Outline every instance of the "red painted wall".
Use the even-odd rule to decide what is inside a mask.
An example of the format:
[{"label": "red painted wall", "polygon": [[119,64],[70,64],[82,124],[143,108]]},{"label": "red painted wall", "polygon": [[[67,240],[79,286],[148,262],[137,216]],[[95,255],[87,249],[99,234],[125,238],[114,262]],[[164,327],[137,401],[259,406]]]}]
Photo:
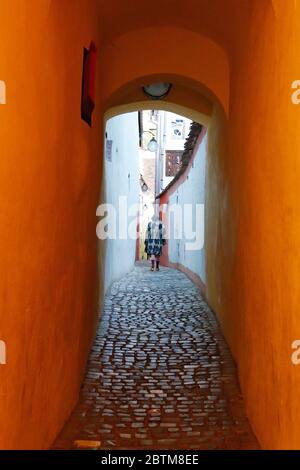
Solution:
[{"label": "red painted wall", "polygon": [[[207,132],[204,126],[198,138],[188,165],[183,173],[174,183],[170,188],[163,192],[159,199],[159,201],[161,208],[165,207],[165,210],[162,210],[161,214],[161,218],[164,224],[166,231],[168,231],[168,207],[170,198],[186,180],[188,177],[199,148]],[[199,288],[202,293],[205,297],[206,287],[201,278],[195,273],[186,267],[179,263],[172,263],[169,258],[168,247],[168,240],[167,243],[163,249],[163,253],[161,257],[161,261],[162,265],[178,269],[186,274]],[[194,189],[197,191],[197,188]]]}]

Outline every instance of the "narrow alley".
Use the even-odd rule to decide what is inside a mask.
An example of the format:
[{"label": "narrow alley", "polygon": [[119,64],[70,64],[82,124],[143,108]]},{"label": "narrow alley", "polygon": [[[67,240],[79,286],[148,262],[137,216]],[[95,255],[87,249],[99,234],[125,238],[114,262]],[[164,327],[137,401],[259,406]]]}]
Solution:
[{"label": "narrow alley", "polygon": [[89,448],[116,449],[259,449],[246,417],[237,379],[236,368],[214,315],[200,295],[198,288],[181,272],[167,268],[161,268],[160,272],[150,272],[147,263],[138,263],[132,272],[113,284],[105,299],[103,313],[95,342],[89,359],[88,370],[81,392],[79,404],[54,445],[55,449]]}]

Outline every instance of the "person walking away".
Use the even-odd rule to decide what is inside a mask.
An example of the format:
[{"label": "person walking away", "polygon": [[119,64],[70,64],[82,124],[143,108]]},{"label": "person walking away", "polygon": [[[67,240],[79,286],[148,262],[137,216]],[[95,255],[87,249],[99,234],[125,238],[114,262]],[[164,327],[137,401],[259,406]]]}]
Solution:
[{"label": "person walking away", "polygon": [[149,260],[150,257],[151,263],[151,271],[154,271],[155,265],[156,263],[156,271],[159,271],[160,255],[161,257],[163,247],[166,243],[165,234],[165,229],[163,224],[161,220],[155,215],[151,219],[148,224],[145,239],[145,251]]}]

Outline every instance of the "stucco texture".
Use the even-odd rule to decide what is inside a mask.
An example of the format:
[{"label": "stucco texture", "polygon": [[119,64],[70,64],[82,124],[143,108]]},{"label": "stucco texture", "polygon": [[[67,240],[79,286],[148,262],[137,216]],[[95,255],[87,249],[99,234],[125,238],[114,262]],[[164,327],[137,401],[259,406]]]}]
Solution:
[{"label": "stucco texture", "polygon": [[[111,161],[104,157],[104,172],[103,185],[105,188],[105,193],[103,202],[112,206],[107,209],[112,210],[115,214],[115,222],[110,225],[111,228],[115,228],[115,235],[112,239],[108,238],[104,241],[105,244],[105,268],[104,279],[105,291],[107,291],[112,283],[124,276],[133,269],[136,256],[136,232],[138,220],[139,200],[139,191],[140,187],[139,178],[139,143],[138,113],[129,113],[114,117],[106,122],[106,131],[107,139],[112,141],[112,150]],[[104,225],[108,220],[106,214],[104,219],[100,219],[100,224]],[[126,233],[124,233],[124,227],[130,236],[126,237]],[[128,225],[132,229],[129,234]],[[103,241],[99,241],[100,247],[103,243]],[[129,210],[126,211],[125,202]]]},{"label": "stucco texture", "polygon": [[[108,74],[105,78],[104,87],[108,93],[104,101],[108,107],[126,103],[126,89],[132,100],[138,102],[141,97],[132,91],[132,83],[136,85],[145,78],[169,79],[186,90],[186,96],[181,95],[180,105],[191,107],[189,88],[214,102],[214,111],[208,128],[207,190],[206,199],[206,276],[207,298],[218,316],[237,363],[242,387],[250,420],[263,448],[300,448],[300,440],[297,426],[300,416],[300,407],[297,395],[300,383],[300,374],[290,359],[292,341],[299,336],[299,260],[297,246],[300,234],[298,206],[299,196],[299,134],[297,130],[300,117],[299,109],[291,103],[291,83],[298,78],[299,60],[298,54],[300,9],[299,2],[292,1],[246,0],[242,2],[197,2],[201,12],[198,17],[196,2],[188,2],[187,9],[193,4],[194,14],[191,18],[190,29],[213,42],[223,51],[213,65],[205,55],[204,62],[210,65],[203,72],[201,55],[188,39],[189,34],[181,34],[180,49],[187,51],[184,60],[176,62],[171,51],[168,58],[163,47],[163,68],[158,49],[153,60],[148,58],[148,54],[141,55],[137,64],[134,52],[140,50],[140,44],[134,49],[132,38],[143,37],[147,44],[147,32],[143,36],[142,29],[150,23],[138,25],[133,14],[127,35],[125,24],[113,27],[111,34],[106,26],[107,43],[113,57],[108,60]],[[172,23],[172,13],[167,17],[162,6],[162,13],[157,21],[162,32]],[[126,75],[116,75],[119,63],[123,71],[126,62]],[[175,22],[178,29],[185,21],[185,13],[181,11],[182,19]],[[176,101],[176,85],[168,100]],[[141,35],[134,32],[135,27]]]},{"label": "stucco texture", "polygon": [[219,316],[227,338],[237,360],[242,388],[251,422],[263,447],[269,449],[300,449],[299,425],[300,411],[298,392],[300,385],[300,370],[291,363],[291,343],[299,337],[299,286],[300,264],[298,247],[300,234],[299,203],[299,144],[300,109],[291,103],[291,84],[299,75],[300,58],[296,48],[299,38],[300,2],[276,1],[276,12],[261,2],[254,3],[249,29],[243,36],[231,73],[231,95],[227,145],[220,149],[221,134],[227,126],[220,114],[215,116],[211,126],[209,166],[207,254],[208,284],[208,299]]},{"label": "stucco texture", "polygon": [[83,47],[89,47],[92,38],[97,45],[99,36],[96,12],[91,1],[87,10],[85,1],[15,0],[1,0],[0,60],[0,75],[7,85],[7,104],[0,107],[0,134],[1,148],[0,171],[0,219],[1,231],[0,254],[1,263],[0,278],[0,332],[7,345],[7,365],[1,367],[0,395],[0,449],[48,448],[53,441],[76,402],[85,367],[86,356],[93,336],[97,316],[96,215],[101,169],[100,161],[101,115],[97,102],[92,130],[80,118],[80,109]]},{"label": "stucco texture", "polygon": [[[175,86],[168,99],[183,109],[198,108],[209,117],[208,134],[206,221],[206,283],[208,300],[218,316],[237,363],[249,418],[263,448],[300,448],[298,391],[300,386],[300,371],[290,363],[291,342],[300,337],[299,309],[299,237],[300,108],[291,103],[291,83],[299,78],[300,4],[295,0],[189,0],[172,9],[169,1],[160,1],[149,11],[148,2],[61,0],[1,0],[0,77],[7,85],[7,104],[0,106],[0,137],[2,156],[0,160],[0,222],[1,226],[0,319],[1,335],[7,344],[7,365],[1,368],[0,399],[0,448],[46,448],[51,444],[76,401],[88,350],[95,330],[98,286],[96,260],[95,212],[100,189],[101,159],[103,144],[103,118],[110,108],[144,100],[139,87],[146,80],[171,80]],[[98,90],[92,130],[80,119],[82,51],[93,38],[98,49]],[[180,42],[180,57],[168,36],[171,27]],[[152,44],[150,29],[159,32]]]}]

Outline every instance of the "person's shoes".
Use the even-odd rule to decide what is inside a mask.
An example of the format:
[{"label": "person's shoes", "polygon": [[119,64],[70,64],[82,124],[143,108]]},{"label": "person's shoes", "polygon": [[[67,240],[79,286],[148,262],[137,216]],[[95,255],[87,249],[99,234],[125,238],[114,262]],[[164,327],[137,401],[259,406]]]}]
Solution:
[{"label": "person's shoes", "polygon": [[156,271],[159,271],[160,270],[158,266],[156,269]]}]

